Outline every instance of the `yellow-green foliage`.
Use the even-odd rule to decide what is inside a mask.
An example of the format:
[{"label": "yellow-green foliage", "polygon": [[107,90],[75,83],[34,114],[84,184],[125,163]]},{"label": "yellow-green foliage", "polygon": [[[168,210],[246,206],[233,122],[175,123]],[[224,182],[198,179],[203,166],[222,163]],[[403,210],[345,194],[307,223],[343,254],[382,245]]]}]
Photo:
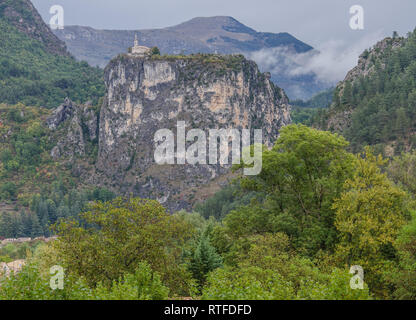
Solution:
[{"label": "yellow-green foliage", "polygon": [[89,284],[93,286],[102,281],[107,285],[113,281],[118,279],[126,272],[133,273],[141,261],[147,261],[153,269],[161,274],[163,282],[167,284],[173,294],[189,294],[193,287],[189,274],[181,263],[181,248],[186,240],[193,236],[193,231],[191,225],[183,222],[184,220],[168,214],[164,208],[155,200],[147,200],[136,198],[125,200],[118,198],[110,202],[103,203],[99,202],[93,204],[89,211],[81,213],[80,217],[89,227],[84,227],[75,221],[63,221],[55,227],[59,238],[54,244],[63,265],[73,274],[85,277]]},{"label": "yellow-green foliage", "polygon": [[373,155],[367,147],[365,154],[357,156],[356,165],[356,171],[353,177],[345,182],[344,190],[339,199],[335,200],[333,207],[336,211],[335,226],[340,232],[341,240],[337,247],[336,255],[347,265],[361,265],[366,272],[366,280],[369,284],[371,289],[381,294],[386,294],[381,278],[384,271],[385,263],[394,253],[393,244],[401,227],[405,223],[408,212],[406,206],[406,193],[395,186],[388,179],[386,174],[381,172],[380,167],[386,163],[381,157]]},{"label": "yellow-green foliage", "polygon": [[[366,149],[364,153],[355,156],[346,150],[348,143],[339,136],[298,125],[285,127],[272,150],[263,149],[263,172],[258,176],[240,179],[240,192],[254,192],[247,205],[229,206],[233,208],[222,221],[207,220],[197,213],[189,214],[183,211],[170,216],[157,201],[135,198],[120,198],[107,202],[95,202],[80,214],[80,219],[62,219],[54,226],[60,237],[55,242],[39,247],[22,272],[8,280],[3,278],[0,287],[0,298],[34,299],[164,299],[168,297],[191,296],[204,299],[330,299],[355,300],[389,298],[412,299],[416,296],[415,229],[415,217],[410,219],[413,206],[412,197],[391,181],[383,171],[386,167],[386,160]],[[64,266],[66,274],[66,290],[53,292],[48,288],[46,280],[50,267],[55,264]],[[411,189],[412,178],[404,179],[404,171],[412,175],[407,157],[403,163],[398,159],[400,165],[393,167],[395,182]],[[364,268],[364,289],[353,289],[350,285],[353,275],[348,272],[353,264]],[[53,202],[36,196],[31,201],[35,210],[55,212]],[[39,126],[34,122],[24,129],[32,135],[39,135]],[[234,197],[228,197],[223,202],[234,201]],[[108,200],[105,192],[102,199]]]}]

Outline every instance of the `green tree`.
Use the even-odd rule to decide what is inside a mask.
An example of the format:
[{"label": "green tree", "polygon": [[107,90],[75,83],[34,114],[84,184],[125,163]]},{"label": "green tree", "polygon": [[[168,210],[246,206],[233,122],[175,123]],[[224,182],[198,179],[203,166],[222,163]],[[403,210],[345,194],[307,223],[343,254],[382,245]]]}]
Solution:
[{"label": "green tree", "polygon": [[412,211],[412,220],[402,228],[394,245],[398,252],[399,260],[397,264],[395,261],[389,263],[393,265],[386,274],[386,278],[394,287],[393,297],[397,299],[412,300],[416,300],[416,213]]},{"label": "green tree", "polygon": [[336,211],[335,225],[340,232],[341,240],[337,247],[337,256],[347,267],[358,265],[362,266],[366,274],[365,278],[372,292],[385,297],[388,293],[382,278],[386,261],[394,257],[394,251],[393,244],[401,227],[404,223],[407,214],[406,199],[406,193],[394,185],[380,169],[385,163],[381,156],[374,156],[367,147],[365,154],[357,156],[357,167],[353,178],[346,180],[345,189],[340,198],[335,200],[333,207]]},{"label": "green tree", "polygon": [[267,234],[250,236],[245,241],[239,242],[242,244],[235,246],[239,249],[236,255],[237,264],[241,267],[246,267],[253,266],[258,267],[264,270],[268,269],[281,276],[290,283],[295,293],[300,289],[302,283],[308,279],[315,281],[321,281],[323,272],[316,267],[310,259],[300,256],[293,248],[287,235],[282,233]]},{"label": "green tree", "polygon": [[152,47],[151,49],[151,53],[152,57],[154,55],[160,55],[160,51],[158,47],[154,46],[156,47]]},{"label": "green tree", "polygon": [[222,266],[222,257],[217,253],[215,247],[211,246],[209,235],[209,230],[204,231],[200,237],[196,247],[191,257],[189,264],[189,269],[192,273],[194,278],[198,281],[201,288],[206,280],[206,275],[210,272],[221,266]]},{"label": "green tree", "polygon": [[364,282],[364,289],[352,289],[350,286],[351,274],[349,274],[348,270],[334,269],[331,274],[325,276],[326,280],[321,282],[311,281],[306,279],[298,293],[298,298],[304,300],[368,300],[372,299],[368,287]]},{"label": "green tree", "polygon": [[0,234],[1,236],[6,238],[10,238],[14,236],[13,223],[11,214],[8,212],[2,212],[0,216]]},{"label": "green tree", "polygon": [[163,283],[167,284],[173,294],[187,295],[193,284],[190,275],[181,261],[182,247],[186,240],[193,236],[193,229],[182,220],[168,214],[164,208],[156,201],[136,198],[127,199],[117,198],[110,202],[98,202],[91,205],[89,211],[80,213],[80,218],[86,225],[81,225],[73,220],[61,220],[54,228],[59,236],[58,240],[53,243],[63,264],[73,273],[79,276],[84,276],[88,283],[93,286],[100,282],[109,285],[114,281],[119,279],[124,273],[134,273],[142,260],[148,262],[153,270],[161,274]]},{"label": "green tree", "polygon": [[283,128],[275,145],[272,149],[263,151],[263,167],[260,174],[252,178],[243,178],[241,184],[245,189],[264,192],[267,196],[265,201],[233,211],[225,218],[224,224],[232,235],[238,237],[245,233],[249,234],[265,232],[284,232],[292,237],[296,247],[303,250],[312,255],[321,249],[329,249],[335,245],[337,235],[334,225],[334,219],[335,213],[332,207],[333,199],[340,195],[345,180],[353,174],[354,156],[346,151],[348,143],[345,139],[335,134],[317,130],[301,125],[290,125]]},{"label": "green tree", "polygon": [[39,221],[38,217],[35,213],[31,213],[33,214],[30,214],[30,236],[33,238],[41,236],[44,234],[43,229]]},{"label": "green tree", "polygon": [[33,263],[29,263],[23,267],[22,270],[17,273],[13,273],[9,276],[0,276],[0,300],[80,300],[91,299],[91,289],[87,286],[83,280],[69,275],[65,276],[64,281],[64,290],[58,289],[54,291],[50,287],[50,276],[44,278],[40,273],[37,265]]},{"label": "green tree", "polygon": [[400,108],[396,110],[396,121],[395,128],[397,133],[399,137],[406,137],[409,127],[409,119],[404,108]]},{"label": "green tree", "polygon": [[342,104],[347,105],[351,104],[352,100],[352,86],[350,81],[347,81],[344,86],[342,95],[341,102]]},{"label": "green tree", "polygon": [[117,281],[113,281],[111,288],[109,288],[105,285],[101,283],[98,284],[93,293],[94,299],[101,300],[166,300],[168,297],[169,289],[163,285],[159,274],[151,270],[150,266],[146,263],[140,263],[134,274],[126,274]]},{"label": "green tree", "polygon": [[202,299],[207,300],[287,300],[294,299],[295,295],[290,283],[271,270],[266,270],[256,267],[252,267],[237,269],[227,267],[217,269],[208,275],[207,285],[203,289]]}]

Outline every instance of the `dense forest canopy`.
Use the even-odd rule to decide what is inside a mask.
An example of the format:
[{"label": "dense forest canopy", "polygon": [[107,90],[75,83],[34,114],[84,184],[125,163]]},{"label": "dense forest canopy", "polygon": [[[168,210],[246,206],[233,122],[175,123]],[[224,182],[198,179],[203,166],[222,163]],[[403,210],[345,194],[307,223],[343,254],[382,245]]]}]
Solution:
[{"label": "dense forest canopy", "polygon": [[[98,200],[111,200],[115,195],[107,189],[90,186],[82,186],[64,163],[55,162],[50,155],[52,148],[56,142],[56,138],[45,124],[46,117],[50,114],[50,110],[36,107],[27,107],[21,104],[9,106],[0,104],[0,205],[0,237],[9,238],[47,236],[52,234],[48,227],[62,217],[77,216],[89,201]],[[2,212],[1,207],[14,209]]]},{"label": "dense forest canopy", "polygon": [[44,106],[49,108],[56,107],[67,97],[79,103],[90,101],[94,104],[98,103],[99,98],[104,95],[103,71],[98,68],[93,68],[85,62],[78,62],[73,57],[54,54],[48,52],[44,44],[37,40],[32,39],[13,26],[0,16],[0,102],[11,104],[22,103],[29,106]]},{"label": "dense forest canopy", "polygon": [[[71,299],[160,299],[189,296],[199,299],[416,299],[415,261],[414,248],[416,239],[414,190],[416,177],[409,169],[416,160],[416,154],[406,154],[389,161],[375,154],[368,148],[356,156],[348,151],[348,142],[341,136],[299,125],[291,125],[284,128],[274,147],[263,152],[263,172],[258,176],[241,178],[205,204],[196,207],[205,217],[198,213],[179,212],[171,215],[156,201],[137,198],[109,198],[97,191],[83,196],[85,200],[101,199],[86,204],[79,215],[56,213],[53,200],[45,200],[40,196],[30,199],[30,206],[37,216],[39,212],[54,212],[50,217],[54,223],[51,232],[59,236],[56,241],[36,246],[22,271],[16,275],[1,278],[0,298]],[[48,271],[51,265],[62,265],[68,273],[64,289],[53,291],[48,285]],[[363,290],[354,290],[349,285],[351,277],[349,270],[352,265],[361,265],[365,271]],[[3,254],[10,254],[18,249],[9,248]],[[34,296],[31,287],[39,288]],[[409,171],[414,175],[409,180]],[[63,205],[68,203],[64,196]]]}]

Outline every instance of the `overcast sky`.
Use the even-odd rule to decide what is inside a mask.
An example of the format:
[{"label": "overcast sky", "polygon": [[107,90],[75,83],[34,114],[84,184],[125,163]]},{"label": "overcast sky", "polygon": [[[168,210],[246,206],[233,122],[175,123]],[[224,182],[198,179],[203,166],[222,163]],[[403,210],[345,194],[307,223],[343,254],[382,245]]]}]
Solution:
[{"label": "overcast sky", "polygon": [[[31,0],[47,22],[50,20],[49,8],[56,4],[62,5],[65,10],[65,25],[81,25],[104,29],[138,29],[167,27],[177,24],[198,16],[207,16],[224,15],[231,16],[250,27],[258,31],[269,32],[288,32],[303,41],[315,47],[319,47],[321,43],[332,41],[342,41],[346,43],[351,43],[365,37],[372,37],[376,34],[383,36],[390,35],[394,29],[403,34],[416,28],[416,0],[410,0],[238,0]],[[357,3],[364,8],[364,30],[360,31],[350,29],[349,24],[350,15],[349,8]]]}]

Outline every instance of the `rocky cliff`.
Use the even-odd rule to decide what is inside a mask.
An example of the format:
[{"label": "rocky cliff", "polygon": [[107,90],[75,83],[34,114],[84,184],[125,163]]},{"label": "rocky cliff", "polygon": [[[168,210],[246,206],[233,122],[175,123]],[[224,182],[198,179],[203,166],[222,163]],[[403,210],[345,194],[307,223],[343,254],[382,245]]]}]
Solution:
[{"label": "rocky cliff", "polygon": [[64,103],[54,110],[51,116],[47,119],[46,123],[49,128],[57,132],[57,142],[51,151],[51,155],[54,160],[65,158],[72,162],[75,157],[84,157],[91,153],[92,151],[91,145],[98,143],[98,114],[88,103],[85,105],[77,105],[67,98]]},{"label": "rocky cliff", "polygon": [[[263,142],[270,146],[277,137],[280,128],[291,122],[290,118],[288,100],[283,90],[275,86],[270,80],[270,74],[260,73],[256,64],[240,55],[223,56],[219,55],[159,56],[143,58],[127,55],[121,55],[111,61],[105,70],[105,78],[107,93],[99,114],[99,148],[94,173],[84,172],[84,178],[91,183],[104,185],[124,194],[131,194],[157,199],[172,211],[190,207],[199,196],[200,190],[219,183],[230,170],[230,165],[157,165],[154,160],[154,137],[157,130],[166,128],[176,132],[177,121],[185,121],[187,131],[192,128],[198,128],[206,131],[217,128],[252,129],[263,129]],[[57,111],[49,121],[50,127],[54,127],[59,118],[66,118],[64,109],[75,115],[62,122],[69,123],[67,136],[71,137],[70,154],[82,154],[82,134],[91,140],[90,132],[94,131],[93,121],[89,123],[85,122],[85,115],[88,109],[66,106]],[[64,153],[67,148],[61,142],[54,151],[58,156]]]}]

